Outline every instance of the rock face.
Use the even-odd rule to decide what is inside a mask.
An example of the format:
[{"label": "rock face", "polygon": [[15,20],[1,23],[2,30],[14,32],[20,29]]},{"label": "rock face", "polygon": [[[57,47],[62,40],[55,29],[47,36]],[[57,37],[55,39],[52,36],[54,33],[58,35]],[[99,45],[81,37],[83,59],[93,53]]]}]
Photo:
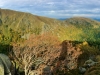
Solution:
[{"label": "rock face", "polygon": [[[8,58],[9,57],[3,54],[0,54],[0,75],[6,75],[4,74],[11,75],[11,64],[12,66],[10,59]],[[12,73],[12,75],[13,75],[13,74]]]},{"label": "rock face", "polygon": [[[15,46],[14,51],[17,51],[13,53],[17,53],[16,52],[18,53],[18,51],[22,53],[16,54],[16,57],[19,59],[21,59],[22,63],[23,61],[24,60],[25,63],[23,63],[25,65],[23,66],[28,65],[26,66],[30,67],[28,66],[30,62],[27,65],[28,60],[26,63],[25,61],[27,60],[31,58],[29,54],[28,53],[28,52],[32,53],[33,52],[34,57],[35,61],[34,60],[32,64],[34,65],[31,65],[31,68],[34,67],[34,69],[32,69],[28,68],[31,70],[28,70],[32,73],[30,74],[35,74],[33,73],[40,75],[38,74],[47,75],[57,75],[61,72],[63,71],[63,74],[62,75],[68,71],[69,70],[76,69],[77,67],[77,62],[79,55],[83,52],[81,52],[80,48],[79,48],[75,46],[74,46],[72,41],[68,41],[66,40],[62,42],[63,43],[59,45],[58,41],[57,44],[53,45],[50,42],[49,44],[45,42],[47,42],[47,39],[44,43],[43,41],[44,41],[43,39],[40,43],[39,41],[38,47],[37,45],[33,46],[32,44],[32,48],[30,47],[25,45],[25,47],[20,47],[22,48]],[[26,52],[28,55],[27,54],[27,58],[26,60],[24,59],[20,58],[23,57],[26,57]],[[25,41],[27,42],[28,45],[29,43],[29,41]],[[25,51],[25,52],[19,51],[21,50]],[[32,43],[32,39],[30,42]],[[33,48],[36,47],[35,49]],[[51,39],[50,41],[52,41]],[[31,50],[32,52],[30,52]],[[25,54],[23,54],[24,52]]]},{"label": "rock face", "polygon": [[43,71],[42,75],[51,75],[51,67],[50,66],[46,66],[43,70]]},{"label": "rock face", "polygon": [[79,70],[81,74],[85,73],[86,72],[86,68],[80,67],[79,66]]},{"label": "rock face", "polygon": [[[42,74],[43,75],[51,75],[52,74],[56,75],[59,73],[57,72],[64,71],[65,74],[68,70],[71,70],[77,68],[77,62],[78,56],[82,53],[80,49],[76,47],[73,47],[72,41],[66,41],[66,40],[62,42],[62,47],[61,51],[57,51],[59,52],[58,56],[56,51],[56,53],[50,53],[53,54],[51,58],[49,58],[49,61],[45,61],[46,63],[45,65],[44,63],[44,67],[42,63],[40,66],[40,68],[39,66],[37,70],[39,71],[40,70]],[[56,58],[57,56],[59,58]],[[50,55],[49,53],[48,56]],[[55,56],[56,54],[56,57]],[[47,58],[48,60],[48,57]],[[52,59],[53,58],[55,59]]]},{"label": "rock face", "polygon": [[63,51],[62,51],[62,55],[66,55],[65,58],[64,63],[67,68],[71,70],[72,69],[78,68],[77,67],[77,60],[79,55],[82,54],[82,53],[79,48],[75,47],[73,47],[72,42],[73,41],[63,41],[62,46],[62,50],[65,50]]}]

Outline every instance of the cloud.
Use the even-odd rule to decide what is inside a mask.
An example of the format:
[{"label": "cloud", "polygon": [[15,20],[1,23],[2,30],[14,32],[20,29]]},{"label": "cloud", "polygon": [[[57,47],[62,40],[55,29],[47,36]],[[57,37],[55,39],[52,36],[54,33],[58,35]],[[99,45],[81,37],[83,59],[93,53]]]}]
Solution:
[{"label": "cloud", "polygon": [[58,18],[68,17],[75,16],[83,16],[94,17],[98,17],[100,16],[96,16],[100,14],[100,0],[87,0],[89,1],[85,0],[0,0],[0,7],[3,8],[11,9],[16,10],[23,11],[27,12],[26,11],[31,13],[34,14],[40,15],[43,16]]}]

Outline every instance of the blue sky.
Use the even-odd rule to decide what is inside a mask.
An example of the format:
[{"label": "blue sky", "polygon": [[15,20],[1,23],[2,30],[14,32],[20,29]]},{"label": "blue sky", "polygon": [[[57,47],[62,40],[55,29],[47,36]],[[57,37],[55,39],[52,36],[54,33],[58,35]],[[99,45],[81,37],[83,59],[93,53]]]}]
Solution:
[{"label": "blue sky", "polygon": [[37,15],[49,17],[54,18],[66,18],[78,16],[86,17],[95,18],[99,18],[100,16],[100,0],[0,0],[0,8],[7,9],[17,10],[20,11],[27,12]]}]

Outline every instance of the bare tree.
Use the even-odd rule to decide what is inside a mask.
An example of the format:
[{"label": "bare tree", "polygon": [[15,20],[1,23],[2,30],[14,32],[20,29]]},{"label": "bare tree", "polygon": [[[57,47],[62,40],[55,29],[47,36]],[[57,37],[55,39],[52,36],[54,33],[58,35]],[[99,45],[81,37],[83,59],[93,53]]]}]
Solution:
[{"label": "bare tree", "polygon": [[[59,42],[57,40],[50,36],[49,38],[49,36],[45,36],[41,35],[41,36],[34,37],[34,36],[30,38],[32,39],[27,40],[24,42],[20,44],[13,44],[13,49],[14,57],[16,57],[16,58],[19,63],[19,65],[20,63],[23,69],[24,67],[25,75],[29,75],[31,71],[31,68],[34,64],[35,70],[39,70],[37,71],[39,72],[41,68],[41,73],[42,73],[42,69],[45,67],[41,65],[45,64],[45,66],[48,65],[53,65],[57,59],[58,59],[60,54],[61,48],[59,45]],[[40,66],[41,66],[43,67],[40,68]]]},{"label": "bare tree", "polygon": [[17,60],[21,65],[24,69],[25,73],[25,75],[29,75],[29,72],[32,70],[30,68],[33,64],[38,58],[36,54],[36,51],[33,50],[36,50],[36,46],[35,48],[31,48],[27,46],[23,47],[22,47],[17,46],[13,48],[13,53],[14,51],[15,56],[17,59]]}]

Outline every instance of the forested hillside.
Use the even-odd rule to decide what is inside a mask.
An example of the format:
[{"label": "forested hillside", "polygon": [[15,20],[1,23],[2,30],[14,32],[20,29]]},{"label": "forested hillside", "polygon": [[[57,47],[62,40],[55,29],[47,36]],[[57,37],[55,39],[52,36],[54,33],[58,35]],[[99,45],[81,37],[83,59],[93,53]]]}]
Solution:
[{"label": "forested hillside", "polygon": [[10,43],[12,41],[17,41],[24,38],[25,39],[27,39],[28,38],[30,34],[34,34],[37,35],[47,33],[47,32],[52,34],[58,37],[62,41],[66,39],[70,40],[83,41],[99,41],[100,36],[99,32],[100,34],[100,22],[86,18],[80,17],[76,17],[68,19],[64,21],[62,21],[50,18],[44,17],[33,15],[29,13],[15,11],[4,9],[0,9],[0,37],[1,37],[0,41],[5,42],[1,40],[5,40],[6,42],[4,43]]}]

